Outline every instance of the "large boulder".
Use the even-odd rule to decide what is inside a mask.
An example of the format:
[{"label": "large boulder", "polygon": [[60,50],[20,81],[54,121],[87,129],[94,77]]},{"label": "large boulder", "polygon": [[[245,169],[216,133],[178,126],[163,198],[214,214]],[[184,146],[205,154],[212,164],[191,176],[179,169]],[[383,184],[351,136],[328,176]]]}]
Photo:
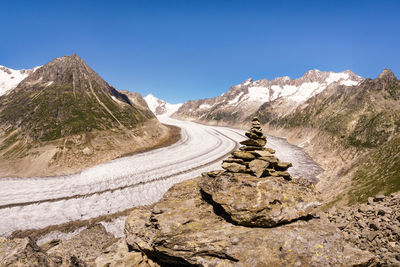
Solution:
[{"label": "large boulder", "polygon": [[0,237],[0,266],[15,266],[19,267],[26,266],[36,266],[40,267],[45,266],[56,266],[56,263],[43,251],[38,246],[32,239],[28,238],[19,238],[11,239]]},{"label": "large boulder", "polygon": [[133,211],[126,221],[125,230],[128,245],[132,250],[144,252],[148,257],[156,259],[160,265],[170,265],[185,266],[189,265],[202,266],[337,266],[352,265],[343,258],[344,246],[343,237],[338,229],[328,224],[322,224],[316,219],[308,221],[299,220],[286,225],[273,228],[259,228],[242,226],[235,224],[219,205],[210,202],[209,198],[201,194],[198,184],[200,177],[182,182],[173,186],[158,203],[151,208],[139,208]]},{"label": "large boulder", "polygon": [[270,227],[288,222],[311,215],[320,204],[318,195],[312,187],[307,187],[284,179],[280,177],[261,179],[248,174],[241,174],[225,173],[221,175],[214,177],[204,174],[200,184],[201,189],[207,194],[212,202],[221,207],[230,217],[236,224],[247,226]]}]

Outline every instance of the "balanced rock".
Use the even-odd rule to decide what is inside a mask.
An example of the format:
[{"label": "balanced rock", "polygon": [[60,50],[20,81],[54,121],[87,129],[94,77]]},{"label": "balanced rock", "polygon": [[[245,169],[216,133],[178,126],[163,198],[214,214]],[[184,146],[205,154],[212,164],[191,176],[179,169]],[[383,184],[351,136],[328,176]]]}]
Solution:
[{"label": "balanced rock", "polygon": [[260,150],[260,147],[258,146],[243,146],[238,149],[241,151],[251,151]]},{"label": "balanced rock", "polygon": [[252,160],[249,164],[249,168],[254,175],[259,178],[265,173],[266,169],[269,165],[269,162],[267,161],[262,160],[258,159],[254,159],[256,160]]},{"label": "balanced rock", "polygon": [[255,159],[256,157],[251,153],[243,151],[235,151],[231,154],[236,158],[242,159],[248,161]]},{"label": "balanced rock", "polygon": [[292,166],[292,164],[288,162],[278,162],[276,166],[276,170],[281,171],[286,171],[288,168]]},{"label": "balanced rock", "polygon": [[247,169],[246,166],[238,163],[232,162],[225,162],[222,164],[222,168],[228,171],[236,173],[242,173],[246,172]]},{"label": "balanced rock", "polygon": [[281,177],[290,181],[291,177],[287,170],[293,164],[284,162],[280,162],[278,158],[274,156],[275,150],[269,148],[265,148],[267,141],[261,130],[261,126],[257,118],[253,118],[251,129],[247,132],[245,134],[249,139],[240,142],[241,146],[238,151],[234,151],[230,157],[223,161],[222,168],[231,173],[246,173],[253,174],[256,178],[275,177]]},{"label": "balanced rock", "polygon": [[316,208],[321,204],[318,195],[313,189],[282,179],[260,179],[248,174],[237,174],[227,173],[216,177],[210,177],[204,173],[200,184],[200,188],[209,195],[213,202],[224,210],[236,224],[247,226],[271,227],[298,219],[313,214]]},{"label": "balanced rock", "polygon": [[273,154],[267,151],[263,150],[257,150],[250,152],[257,157],[273,157]]},{"label": "balanced rock", "polygon": [[266,141],[266,140],[259,138],[257,139],[250,139],[240,142],[240,144],[248,146],[256,146],[261,147],[265,146],[267,142]]}]

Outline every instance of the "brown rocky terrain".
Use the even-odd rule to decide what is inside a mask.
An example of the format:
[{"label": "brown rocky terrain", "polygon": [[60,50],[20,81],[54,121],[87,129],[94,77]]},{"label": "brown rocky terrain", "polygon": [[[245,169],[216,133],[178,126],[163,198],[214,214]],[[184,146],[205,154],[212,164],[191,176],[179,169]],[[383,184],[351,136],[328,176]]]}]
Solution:
[{"label": "brown rocky terrain", "polygon": [[336,224],[343,233],[346,241],[355,245],[360,249],[369,251],[377,256],[379,266],[400,266],[400,191],[385,197],[381,195],[369,198],[367,203],[359,204],[350,207],[333,208],[323,215],[323,219]]},{"label": "brown rocky terrain", "polygon": [[128,154],[168,144],[179,139],[177,131],[159,123],[141,96],[136,93],[132,93],[128,96],[118,91],[107,83],[80,58],[76,55],[57,58],[37,69],[26,78],[14,89],[0,97],[0,177],[46,176],[73,173],[88,167]]}]

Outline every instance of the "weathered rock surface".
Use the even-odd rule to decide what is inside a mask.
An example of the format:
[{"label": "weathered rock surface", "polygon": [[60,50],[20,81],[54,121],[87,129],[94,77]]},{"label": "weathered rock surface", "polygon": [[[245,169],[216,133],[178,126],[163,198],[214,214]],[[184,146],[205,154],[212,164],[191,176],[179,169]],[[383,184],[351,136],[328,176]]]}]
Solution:
[{"label": "weathered rock surface", "polygon": [[76,262],[82,262],[81,265],[87,264],[93,266],[95,261],[97,257],[101,255],[102,251],[113,243],[117,241],[113,235],[107,232],[103,226],[99,224],[96,224],[82,231],[77,235],[72,238],[61,243],[51,248],[46,253],[53,258],[58,258],[60,264],[67,266],[72,265]]},{"label": "weathered rock surface", "polygon": [[248,161],[255,159],[256,157],[251,153],[243,151],[234,151],[232,154],[234,157]]},{"label": "weathered rock surface", "polygon": [[252,160],[249,164],[249,168],[254,175],[259,178],[264,175],[266,169],[269,165],[269,162],[267,161],[262,160],[258,159],[254,159],[256,160]]},{"label": "weathered rock surface", "polygon": [[369,199],[368,203],[362,204],[358,204],[349,208],[332,209],[322,216],[325,220],[336,224],[342,231],[346,241],[354,245],[360,249],[369,251],[378,257],[378,266],[400,266],[400,192],[396,192],[387,197],[380,195]]},{"label": "weathered rock surface", "polygon": [[97,258],[95,262],[97,267],[129,267],[133,266],[142,267],[155,267],[160,266],[149,259],[141,252],[133,251],[129,251],[129,249],[125,239],[121,239],[104,250],[102,254]]},{"label": "weathered rock surface", "polygon": [[243,165],[238,163],[232,162],[224,162],[221,167],[231,172],[236,172],[234,173],[241,172],[246,172],[246,166]]},{"label": "weathered rock surface", "polygon": [[322,224],[319,220],[299,221],[273,228],[262,228],[246,227],[233,224],[229,217],[226,217],[220,206],[209,203],[210,199],[201,195],[198,183],[202,177],[182,182],[173,186],[153,208],[139,208],[133,211],[127,219],[125,229],[128,244],[135,251],[141,251],[162,265],[173,264],[181,266],[189,265],[204,266],[337,266],[351,266],[354,259],[345,260],[343,236],[338,229],[328,224]]},{"label": "weathered rock surface", "polygon": [[216,177],[211,177],[204,173],[200,183],[201,190],[209,196],[209,201],[216,205],[222,207],[223,211],[229,216],[231,220],[240,225],[249,226],[266,227],[270,227],[290,222],[297,219],[306,217],[312,214],[320,204],[317,193],[313,189],[282,178],[260,179],[248,174],[238,174],[226,173]]},{"label": "weathered rock surface", "polygon": [[18,238],[14,239],[8,239],[0,236],[0,266],[41,266],[56,266],[55,262],[44,252],[37,245],[34,241],[29,238],[25,238],[21,239]]}]

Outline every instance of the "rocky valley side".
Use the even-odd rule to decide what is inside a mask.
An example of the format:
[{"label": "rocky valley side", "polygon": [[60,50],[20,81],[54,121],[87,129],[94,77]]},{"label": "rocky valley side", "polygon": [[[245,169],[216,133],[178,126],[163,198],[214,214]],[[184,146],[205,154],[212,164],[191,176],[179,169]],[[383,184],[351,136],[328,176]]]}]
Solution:
[{"label": "rocky valley side", "polygon": [[390,70],[386,69],[375,79],[364,79],[349,71],[337,73],[312,70],[300,78],[292,80],[288,77],[282,77],[271,80],[248,80],[239,85],[233,86],[224,94],[219,97],[185,102],[173,116],[209,124],[225,125],[242,128],[249,124],[253,115],[259,117],[264,130],[269,134],[287,139],[291,143],[300,146],[326,170],[319,178],[318,188],[322,193],[327,208],[340,204],[351,204],[366,202],[368,198],[380,193],[387,195],[400,190],[400,160],[398,151],[400,136],[400,82]]},{"label": "rocky valley side", "polygon": [[140,94],[128,92],[125,94],[115,89],[106,82],[80,58],[75,55],[57,58],[46,64],[31,71],[24,72],[25,76],[17,77],[23,79],[15,87],[10,89],[0,97],[0,177],[47,176],[72,173],[124,155],[173,143],[179,139],[179,130],[161,124],[150,110]]}]

